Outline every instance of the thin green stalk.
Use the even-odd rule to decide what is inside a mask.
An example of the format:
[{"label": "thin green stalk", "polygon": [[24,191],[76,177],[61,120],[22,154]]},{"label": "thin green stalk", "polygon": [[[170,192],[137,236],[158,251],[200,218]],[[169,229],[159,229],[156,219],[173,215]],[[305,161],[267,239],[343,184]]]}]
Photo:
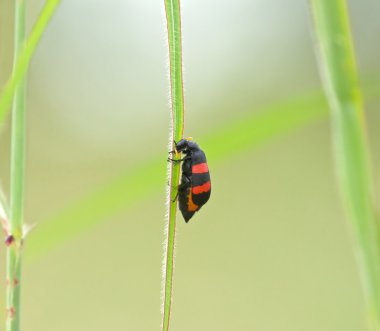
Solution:
[{"label": "thin green stalk", "polygon": [[[169,52],[170,70],[171,98],[172,123],[170,147],[170,151],[175,149],[174,141],[178,141],[183,138],[184,120],[184,108],[183,85],[182,62],[181,25],[180,0],[165,0],[165,5],[167,24]],[[163,320],[163,331],[169,330],[173,278],[174,260],[175,234],[177,203],[176,197],[180,173],[180,166],[178,162],[171,162],[168,167],[169,184],[168,205],[167,235],[165,252],[164,285]]]},{"label": "thin green stalk", "polygon": [[380,234],[375,211],[373,191],[373,181],[370,166],[365,120],[362,98],[358,80],[349,20],[347,4],[345,0],[311,0],[318,43],[321,74],[324,80],[324,85],[331,111],[333,139],[337,173],[345,207],[351,225],[358,263],[373,330],[380,331]]},{"label": "thin green stalk", "polygon": [[41,38],[41,37],[61,0],[47,0],[35,24],[29,37],[24,45],[20,45],[19,51],[12,75],[5,86],[0,96],[0,126],[4,121],[4,119],[7,114],[15,92],[18,86],[24,77],[26,73],[32,56]]},{"label": "thin green stalk", "polygon": [[[23,236],[23,211],[24,189],[25,128],[25,80],[22,80],[15,91],[13,105],[11,151],[11,172],[10,215],[7,244],[7,289],[6,302],[7,306],[6,331],[18,331],[20,328],[20,289],[21,267],[21,252]],[[16,60],[25,41],[25,20],[26,0],[17,0],[15,3],[15,27],[14,50],[14,71],[17,65]]]}]

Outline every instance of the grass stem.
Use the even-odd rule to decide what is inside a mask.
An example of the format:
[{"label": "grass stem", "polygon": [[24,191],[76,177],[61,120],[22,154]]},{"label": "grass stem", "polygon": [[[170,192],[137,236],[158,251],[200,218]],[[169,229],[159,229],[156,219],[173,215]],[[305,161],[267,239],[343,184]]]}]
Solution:
[{"label": "grass stem", "polygon": [[[171,133],[170,150],[174,150],[174,141],[178,141],[183,138],[184,120],[184,106],[183,85],[182,62],[181,25],[180,0],[165,0],[165,5],[167,24],[169,52],[171,95],[172,124]],[[175,234],[177,204],[176,197],[180,174],[180,167],[179,163],[171,162],[168,167],[169,185],[169,193],[167,198],[168,214],[166,239],[164,279],[163,325],[162,325],[163,331],[169,330],[170,315],[171,307],[173,281]]]},{"label": "grass stem", "polygon": [[[3,122],[7,114],[15,92],[26,73],[32,56],[41,38],[41,37],[61,0],[46,0],[46,2],[29,37],[23,45],[19,45],[17,57],[12,74],[4,88],[0,96],[0,126]],[[24,1],[15,0],[16,6]]]},{"label": "grass stem", "polygon": [[374,203],[372,174],[369,159],[369,152],[361,91],[359,86],[347,5],[346,0],[311,0],[318,45],[321,74],[324,80],[324,86],[331,111],[333,139],[337,173],[345,207],[352,229],[354,246],[369,312],[372,330],[380,331],[380,235]]},{"label": "grass stem", "polygon": [[[21,267],[21,252],[23,237],[23,211],[24,189],[25,130],[25,79],[22,79],[16,89],[13,101],[12,120],[11,161],[10,218],[8,233],[7,246],[7,289],[6,302],[7,306],[6,331],[18,331],[20,328],[20,289]],[[24,44],[25,38],[25,22],[26,0],[17,0],[15,3],[15,26],[14,49],[14,70],[16,70],[17,64],[17,58]]]}]

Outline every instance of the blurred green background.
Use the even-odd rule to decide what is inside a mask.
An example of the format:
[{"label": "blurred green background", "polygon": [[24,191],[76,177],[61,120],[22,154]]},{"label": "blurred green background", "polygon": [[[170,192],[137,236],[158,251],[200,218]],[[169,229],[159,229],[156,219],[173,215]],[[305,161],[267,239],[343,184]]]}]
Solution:
[{"label": "blurred green background", "polygon": [[[366,329],[366,313],[350,240],[335,181],[326,108],[319,97],[320,114],[306,123],[231,153],[216,144],[212,137],[228,131],[232,124],[258,117],[276,107],[279,114],[288,100],[302,100],[320,91],[308,2],[287,0],[186,1],[182,0],[186,111],[185,135],[193,137],[208,153],[213,185],[212,199],[189,224],[178,218],[172,321],[171,330],[357,331]],[[34,56],[28,78],[28,144],[25,218],[28,223],[38,223],[26,242],[22,290],[22,327],[24,331],[103,330],[156,330],[161,326],[160,299],[165,216],[166,166],[169,120],[167,51],[163,1],[142,0],[63,0]],[[380,117],[379,22],[380,2],[373,0],[349,0],[359,71],[368,88],[366,104],[376,183],[380,188]],[[3,86],[12,68],[12,0],[1,0],[0,5],[0,81]],[[9,123],[1,133],[0,160],[1,183],[7,193],[9,184]],[[30,0],[28,4],[28,27],[35,21],[44,1]],[[96,192],[102,192],[110,182],[109,194],[79,203]],[[296,112],[305,114],[310,110],[307,103]],[[5,267],[4,246],[0,256]],[[0,300],[0,311],[4,312],[4,300]],[[4,321],[4,314],[0,314],[0,326]],[[0,293],[5,293],[3,280]],[[231,142],[238,138],[231,133]],[[0,276],[5,279],[3,266]]]}]

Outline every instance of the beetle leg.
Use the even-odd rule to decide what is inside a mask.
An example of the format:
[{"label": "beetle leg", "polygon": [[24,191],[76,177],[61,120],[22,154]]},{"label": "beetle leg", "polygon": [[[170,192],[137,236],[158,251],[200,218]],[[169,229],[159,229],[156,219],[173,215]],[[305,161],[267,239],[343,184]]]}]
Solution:
[{"label": "beetle leg", "polygon": [[177,193],[174,199],[170,201],[174,202],[178,199],[179,191],[177,191]]},{"label": "beetle leg", "polygon": [[184,161],[186,158],[180,159],[176,160],[178,159],[173,159],[169,157],[168,157],[167,161],[170,162],[171,161],[175,163],[179,163]]},{"label": "beetle leg", "polygon": [[185,190],[191,186],[191,181],[187,176],[183,176],[182,179],[182,183],[178,185],[177,193],[175,197],[172,201],[173,202],[175,202],[178,198],[178,196],[180,192]]},{"label": "beetle leg", "polygon": [[183,175],[181,184],[178,185],[178,191],[183,191],[185,190],[191,186],[191,180],[186,176],[184,176]]}]

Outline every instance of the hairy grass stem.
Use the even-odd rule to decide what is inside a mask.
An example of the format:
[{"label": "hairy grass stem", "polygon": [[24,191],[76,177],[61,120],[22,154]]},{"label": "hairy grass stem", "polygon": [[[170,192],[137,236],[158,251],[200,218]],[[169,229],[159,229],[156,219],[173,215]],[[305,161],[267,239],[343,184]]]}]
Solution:
[{"label": "hairy grass stem", "polygon": [[[46,2],[26,42],[21,45],[19,45],[17,57],[11,77],[8,80],[0,96],[0,126],[3,122],[7,114],[15,92],[26,73],[32,56],[41,38],[41,37],[61,0],[46,0]],[[16,6],[21,0],[15,0]]]},{"label": "hairy grass stem", "polygon": [[[171,152],[175,147],[174,141],[178,141],[183,138],[184,122],[184,103],[183,88],[182,55],[181,24],[180,0],[165,0],[165,6],[167,26],[169,53],[170,81],[172,124],[169,145]],[[163,318],[162,327],[163,331],[169,330],[170,315],[172,296],[174,260],[175,238],[176,217],[177,209],[177,201],[176,199],[180,174],[180,164],[177,162],[170,162],[168,166],[169,187],[167,199],[168,211],[167,219],[166,240],[164,261],[163,308]],[[179,159],[175,154],[173,157]]]},{"label": "hairy grass stem", "polygon": [[[7,252],[6,281],[7,285],[6,292],[6,307],[7,311],[6,322],[6,331],[18,331],[20,328],[20,291],[21,269],[21,258],[23,238],[23,216],[25,152],[25,96],[26,84],[25,79],[22,79],[16,88],[13,100],[12,121],[11,154],[11,177],[10,200],[10,217],[6,243],[7,245]],[[15,9],[14,66],[13,70],[17,70],[17,58],[23,46],[25,39],[25,22],[26,0],[17,0],[15,3]]]},{"label": "hairy grass stem", "polygon": [[358,79],[347,5],[346,0],[311,0],[317,39],[320,69],[331,112],[333,140],[336,163],[336,171],[343,197],[343,200],[352,229],[354,246],[369,312],[372,330],[380,331],[380,233],[374,203],[373,182],[369,158],[369,151],[362,97]]}]

